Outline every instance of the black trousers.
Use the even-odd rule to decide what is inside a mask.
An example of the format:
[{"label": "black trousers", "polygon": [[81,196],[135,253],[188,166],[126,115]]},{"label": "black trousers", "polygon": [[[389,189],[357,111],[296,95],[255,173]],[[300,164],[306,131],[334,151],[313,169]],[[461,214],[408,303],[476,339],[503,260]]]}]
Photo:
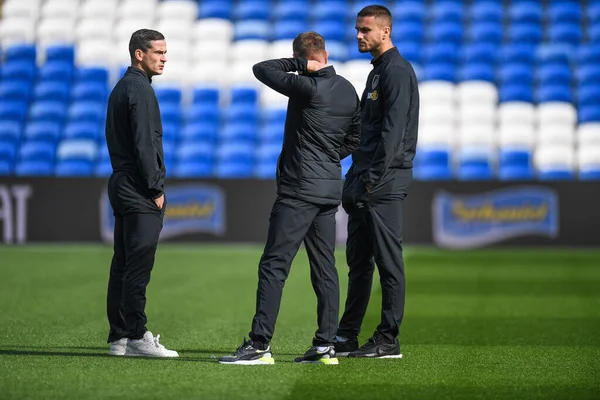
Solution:
[{"label": "black trousers", "polygon": [[146,296],[146,288],[149,283],[153,267],[160,233],[162,229],[165,206],[161,211],[154,203],[153,200],[142,196],[131,177],[116,174],[111,177],[108,189],[110,202],[115,216],[114,239],[114,254],[111,263],[107,297],[107,314],[110,327],[108,343],[122,338],[137,339],[142,338],[146,330],[147,319],[145,314]]},{"label": "black trousers", "polygon": [[402,231],[403,205],[412,177],[412,170],[389,170],[378,186],[374,188],[371,194],[363,196],[355,196],[346,192],[355,190],[356,182],[346,182],[343,206],[349,216],[346,255],[349,268],[348,290],[344,313],[340,321],[338,332],[339,337],[358,338],[370,298],[375,262],[379,270],[382,295],[381,321],[376,330],[389,341],[393,341],[398,335],[404,312],[405,300],[405,277],[402,250]]},{"label": "black trousers", "polygon": [[289,273],[292,261],[303,241],[307,251],[310,265],[312,286],[317,297],[317,322],[318,328],[313,339],[313,345],[323,346],[332,344],[336,335],[339,312],[339,284],[334,255],[335,245],[335,215],[339,206],[313,204],[295,198],[279,196],[273,205],[266,244],[259,264],[256,312],[253,319],[250,337],[253,341],[268,344],[273,337],[276,320],[279,312],[283,288]]}]

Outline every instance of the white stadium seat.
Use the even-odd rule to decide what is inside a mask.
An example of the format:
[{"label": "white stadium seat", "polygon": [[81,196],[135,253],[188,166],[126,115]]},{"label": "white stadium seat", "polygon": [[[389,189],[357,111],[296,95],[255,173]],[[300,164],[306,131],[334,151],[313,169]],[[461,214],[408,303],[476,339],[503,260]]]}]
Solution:
[{"label": "white stadium seat", "polygon": [[[217,61],[220,62],[227,62],[229,58],[229,54],[230,42],[212,41],[203,41],[201,42],[196,42],[192,47],[190,58],[193,62],[203,63],[209,60],[213,62]],[[167,41],[167,45],[169,46],[169,41]]]},{"label": "white stadium seat", "polygon": [[116,14],[119,18],[124,19],[149,19],[153,21],[155,17],[157,5],[156,1],[152,0],[123,0],[120,5]]},{"label": "white stadium seat", "polygon": [[79,41],[98,38],[111,38],[114,30],[114,20],[111,18],[83,18],[78,21],[76,28],[76,40]]},{"label": "white stadium seat", "polygon": [[496,106],[498,99],[498,92],[496,87],[490,82],[476,81],[466,81],[460,83],[457,85],[456,94],[458,102],[463,106],[481,105],[479,104]]},{"label": "white stadium seat", "polygon": [[461,126],[458,130],[458,134],[460,146],[471,146],[491,148],[495,145],[495,136],[496,132],[493,125],[485,124],[471,124]]},{"label": "white stadium seat", "polygon": [[453,104],[447,103],[423,103],[419,115],[419,125],[434,124],[447,124],[453,126],[456,124],[456,109]]},{"label": "white stadium seat", "polygon": [[534,126],[536,116],[533,104],[524,102],[507,102],[505,103],[501,103],[498,108],[498,122],[501,126],[505,125],[522,124]]},{"label": "white stadium seat", "polygon": [[498,132],[498,143],[501,148],[516,148],[533,149],[536,141],[536,136],[534,128],[531,124],[522,124],[516,123],[514,124],[505,124],[500,126]]},{"label": "white stadium seat", "polygon": [[62,141],[59,145],[57,151],[57,158],[60,160],[70,158],[85,158],[93,161],[96,157],[98,147],[96,142],[92,140],[71,139],[67,139]]},{"label": "white stadium seat", "polygon": [[255,62],[251,62],[242,60],[241,61],[237,61],[232,64],[231,69],[227,77],[228,81],[227,84],[245,84],[257,86],[260,84],[256,79],[253,73],[252,68]]},{"label": "white stadium seat", "polygon": [[259,61],[262,61],[267,58],[268,50],[268,42],[261,40],[242,40],[233,42],[229,53],[230,57],[230,61],[234,62],[239,61],[247,62],[253,64]]},{"label": "white stadium seat", "polygon": [[163,19],[175,19],[179,20],[183,23],[187,22],[191,23],[197,19],[198,13],[198,5],[197,1],[189,0],[171,0],[160,2],[157,11],[157,16]]},{"label": "white stadium seat", "polygon": [[573,127],[566,125],[546,125],[538,127],[537,137],[537,141],[538,145],[551,145],[551,144],[567,146],[568,147],[573,147],[575,143],[575,131]]},{"label": "white stadium seat", "polygon": [[419,93],[422,104],[450,104],[454,105],[456,101],[456,85],[450,82],[442,81],[426,81],[419,84]]},{"label": "white stadium seat", "polygon": [[200,41],[206,41],[219,39],[218,41],[232,42],[233,37],[233,25],[230,21],[221,19],[212,18],[208,19],[202,19],[196,21],[193,27],[193,40]]},{"label": "white stadium seat", "polygon": [[496,124],[496,115],[497,109],[496,105],[482,103],[478,104],[464,105],[459,108],[459,121],[461,125],[467,125],[478,124],[487,125],[491,127]]},{"label": "white stadium seat", "polygon": [[86,18],[92,18],[115,19],[117,11],[118,0],[88,0],[83,3],[79,9],[79,17],[83,19]]},{"label": "white stadium seat", "polygon": [[37,26],[36,37],[38,42],[49,43],[47,42],[60,43],[73,43],[76,37],[75,30],[76,19],[69,17],[63,18],[58,17],[54,18],[44,18]]},{"label": "white stadium seat", "polygon": [[281,94],[266,86],[262,85],[259,89],[259,100],[260,104],[264,107],[271,108],[277,108],[286,107],[288,102],[288,97]]},{"label": "white stadium seat", "polygon": [[3,3],[2,9],[2,18],[5,19],[19,18],[36,19],[39,15],[41,0],[8,0]]},{"label": "white stadium seat", "polygon": [[549,145],[547,146],[541,146],[537,147],[534,156],[534,163],[537,169],[541,171],[562,170],[574,171],[575,160],[573,148],[557,145]]},{"label": "white stadium seat", "polygon": [[82,66],[97,66],[111,68],[117,65],[118,59],[116,56],[114,46],[112,42],[108,42],[104,39],[92,39],[79,42],[76,47],[76,56],[75,60],[77,65]]},{"label": "white stadium seat", "polygon": [[147,18],[136,18],[124,19],[118,20],[115,26],[114,33],[114,39],[118,41],[126,40],[129,41],[132,34],[136,31],[140,29],[149,29],[153,26],[152,19],[145,17]]},{"label": "white stadium seat", "polygon": [[207,61],[200,63],[194,63],[190,66],[191,70],[191,76],[192,84],[195,85],[201,84],[203,86],[218,86],[224,83],[229,72],[230,66],[228,62],[224,61],[207,60]]},{"label": "white stadium seat", "polygon": [[40,16],[43,18],[52,18],[77,19],[79,12],[78,7],[79,3],[78,1],[68,0],[47,0],[42,6]]},{"label": "white stadium seat", "polygon": [[597,146],[580,147],[577,152],[577,163],[579,171],[584,171],[593,169],[596,170],[600,169],[600,145],[595,145]]},{"label": "white stadium seat", "polygon": [[33,43],[35,40],[35,22],[32,18],[16,17],[1,19],[0,22],[0,39],[2,42],[2,47],[7,47],[7,45],[14,43]]},{"label": "white stadium seat", "polygon": [[359,87],[363,87],[360,92],[364,89],[369,74],[373,68],[369,61],[363,60],[351,60],[344,63],[344,68],[345,78],[351,82],[356,83],[355,87],[360,82]]},{"label": "white stadium seat", "polygon": [[189,64],[181,62],[174,62],[167,62],[164,69],[163,74],[159,76],[155,76],[153,79],[153,85],[157,86],[170,86],[180,88],[185,88],[190,81],[189,70]]},{"label": "white stadium seat", "polygon": [[419,134],[418,145],[428,147],[453,147],[456,143],[456,133],[453,126],[446,124],[429,124],[419,127]]},{"label": "white stadium seat", "polygon": [[289,39],[282,39],[280,40],[274,41],[269,44],[269,46],[267,58],[271,59],[284,58],[289,58],[293,56],[293,50],[292,46],[293,40]]},{"label": "white stadium seat", "polygon": [[572,126],[574,127],[577,121],[577,113],[573,105],[569,103],[559,102],[547,102],[539,105],[537,111],[537,121],[538,125],[553,125]]},{"label": "white stadium seat", "polygon": [[190,33],[193,27],[193,24],[189,23],[185,20],[181,21],[173,19],[162,19],[156,24],[154,29],[158,31],[164,35],[167,41],[173,40],[184,41],[189,41],[191,46],[192,41]]},{"label": "white stadium seat", "polygon": [[580,146],[595,146],[600,145],[600,122],[592,122],[590,123],[580,124],[577,129],[576,137],[578,142]]}]

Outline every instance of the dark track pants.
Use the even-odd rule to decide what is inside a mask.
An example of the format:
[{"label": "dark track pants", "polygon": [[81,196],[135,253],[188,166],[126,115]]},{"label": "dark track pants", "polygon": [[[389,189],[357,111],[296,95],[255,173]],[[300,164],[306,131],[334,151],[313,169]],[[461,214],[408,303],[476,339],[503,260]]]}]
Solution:
[{"label": "dark track pants", "polygon": [[351,196],[345,196],[343,207],[349,215],[346,254],[349,271],[348,291],[344,313],[339,323],[338,336],[355,339],[359,335],[370,297],[375,262],[378,268],[382,290],[382,298],[381,321],[377,329],[387,340],[393,341],[398,335],[404,312],[405,298],[405,279],[402,249],[402,227],[403,205],[412,177],[412,170],[390,170],[383,183],[374,189],[365,202],[347,201]]},{"label": "dark track pants", "polygon": [[161,211],[156,207],[151,199],[138,198],[136,202],[137,194],[126,178],[122,177],[111,178],[109,185],[109,197],[115,216],[114,239],[114,253],[111,264],[107,298],[107,314],[110,327],[108,343],[122,338],[141,339],[145,333],[147,321],[145,312],[146,298],[146,288],[149,283],[154,263],[159,236],[162,229],[165,206]]},{"label": "dark track pants", "polygon": [[318,329],[313,340],[313,345],[332,345],[336,334],[339,311],[339,284],[334,255],[335,243],[335,216],[338,206],[312,204],[295,198],[279,196],[273,205],[266,244],[259,264],[256,312],[253,319],[250,337],[253,341],[268,344],[273,337],[275,325],[279,310],[284,285],[290,270],[291,264],[304,240],[310,264],[312,285],[317,297],[317,319]]}]

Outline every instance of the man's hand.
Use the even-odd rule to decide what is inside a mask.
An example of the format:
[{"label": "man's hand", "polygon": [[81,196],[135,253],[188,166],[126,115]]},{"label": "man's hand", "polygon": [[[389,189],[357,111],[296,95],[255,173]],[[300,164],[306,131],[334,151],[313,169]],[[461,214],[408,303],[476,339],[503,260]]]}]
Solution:
[{"label": "man's hand", "polygon": [[307,65],[307,72],[311,72],[309,73],[315,72],[327,66],[326,65],[326,64],[313,60],[308,60]]},{"label": "man's hand", "polygon": [[154,201],[158,208],[162,210],[164,203],[164,194],[161,195],[161,196],[155,199],[154,200]]}]

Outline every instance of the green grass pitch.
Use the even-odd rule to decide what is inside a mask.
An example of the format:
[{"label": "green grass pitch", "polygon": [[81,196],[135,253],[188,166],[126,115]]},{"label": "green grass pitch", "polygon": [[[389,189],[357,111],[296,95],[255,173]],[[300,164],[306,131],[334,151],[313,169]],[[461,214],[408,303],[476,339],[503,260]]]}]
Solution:
[{"label": "green grass pitch", "polygon": [[[581,399],[600,398],[600,251],[582,250],[561,251],[489,250],[454,252],[412,247],[406,248],[407,304],[400,337],[404,358],[392,360],[361,360],[341,359],[338,366],[296,365],[291,361],[309,347],[316,325],[316,300],[310,284],[307,257],[302,249],[293,265],[286,287],[272,346],[276,363],[271,366],[222,366],[215,361],[218,356],[232,352],[249,331],[254,305],[260,247],[182,246],[161,244],[148,293],[147,311],[150,331],[161,334],[161,343],[180,352],[180,358],[171,360],[113,358],[107,355],[105,297],[111,248],[103,246],[40,246],[0,247],[0,399],[9,399],[283,399]],[[381,292],[376,284],[364,325],[361,343],[370,335],[378,324]],[[347,269],[342,251],[336,254],[344,304]]]}]

